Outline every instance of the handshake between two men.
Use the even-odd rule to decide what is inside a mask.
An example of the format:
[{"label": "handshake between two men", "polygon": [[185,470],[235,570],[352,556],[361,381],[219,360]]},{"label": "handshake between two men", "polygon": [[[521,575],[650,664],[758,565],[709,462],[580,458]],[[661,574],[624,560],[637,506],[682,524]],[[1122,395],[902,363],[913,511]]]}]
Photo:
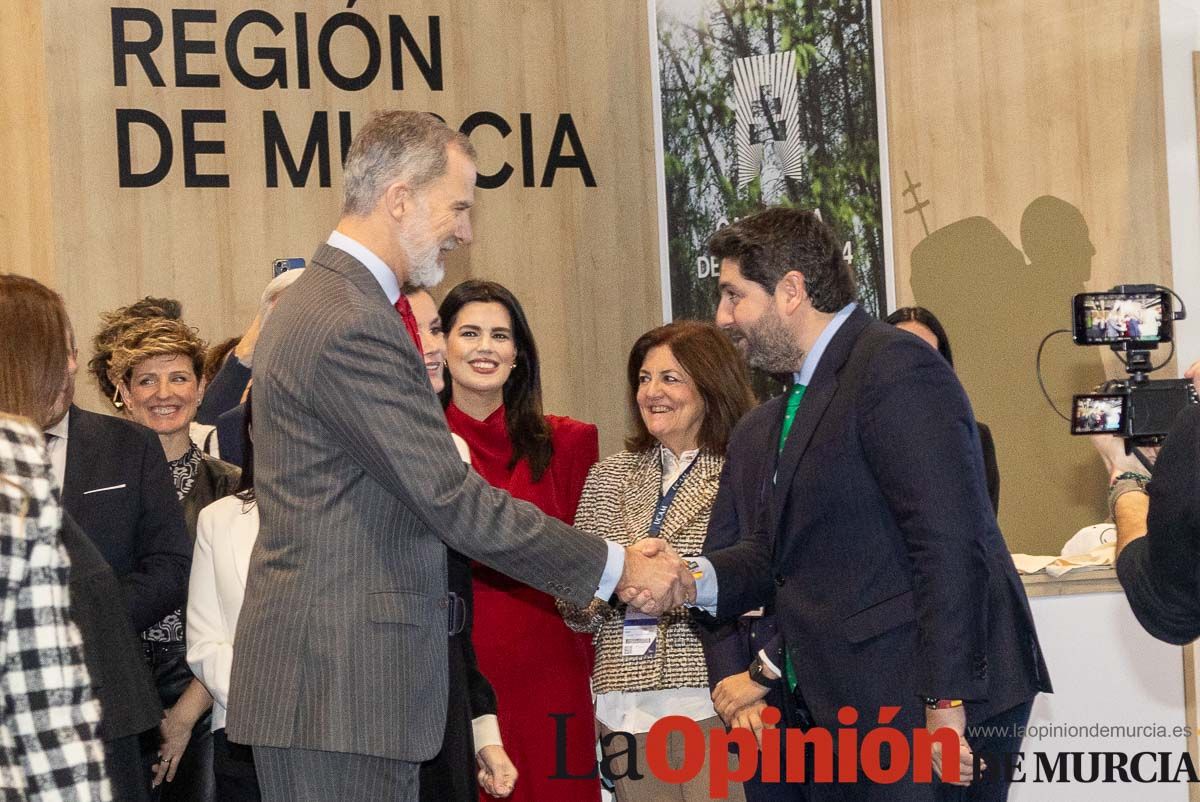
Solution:
[{"label": "handshake between two men", "polygon": [[692,570],[689,566],[666,541],[658,538],[645,538],[626,548],[624,568],[616,589],[618,598],[638,610],[649,615],[659,615],[682,604],[696,602],[696,585]]}]

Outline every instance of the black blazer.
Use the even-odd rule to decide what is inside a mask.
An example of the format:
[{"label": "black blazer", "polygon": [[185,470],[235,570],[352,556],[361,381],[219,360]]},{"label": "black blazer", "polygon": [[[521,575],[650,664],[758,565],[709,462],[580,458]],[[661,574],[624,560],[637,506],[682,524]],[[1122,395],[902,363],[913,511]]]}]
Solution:
[{"label": "black blazer", "polygon": [[[857,309],[834,336],[820,361],[780,458],[770,448],[768,496],[749,537],[710,555],[718,580],[718,618],[731,619],[750,609],[772,602],[807,705],[817,725],[835,728],[837,708],[852,704],[860,713],[859,726],[873,727],[881,706],[902,707],[893,725],[905,730],[925,723],[919,696],[966,699],[968,719],[977,722],[1024,702],[1050,685],[1025,594],[990,507],[977,428],[967,398],[948,364],[935,350]],[[767,443],[777,441],[784,397],[762,407],[775,423]]]},{"label": "black blazer", "polygon": [[192,551],[180,505],[158,437],[147,428],[122,419],[88,412],[72,406],[69,414],[67,455],[63,492],[63,507],[89,536],[124,587],[127,608],[135,631],[141,632],[184,604]]},{"label": "black blazer", "polygon": [[122,598],[121,587],[114,573],[92,542],[67,513],[61,531],[61,538],[70,560],[69,586],[72,619],[81,632],[86,664],[94,692],[101,704],[100,737],[106,741],[137,734],[157,726],[162,716],[162,708],[149,671],[142,657],[142,648],[129,620]]}]

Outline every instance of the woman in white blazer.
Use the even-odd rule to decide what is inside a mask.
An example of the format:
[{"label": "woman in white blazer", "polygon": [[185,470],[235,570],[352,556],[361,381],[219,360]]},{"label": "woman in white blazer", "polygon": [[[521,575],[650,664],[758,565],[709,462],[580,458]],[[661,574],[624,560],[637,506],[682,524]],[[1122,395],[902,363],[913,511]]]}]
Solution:
[{"label": "woman in white blazer", "polygon": [[251,420],[250,404],[247,402],[244,424],[243,469],[237,491],[205,507],[199,514],[189,585],[186,624],[187,658],[192,671],[213,697],[212,721],[216,799],[226,802],[261,801],[251,747],[228,742],[225,729],[235,633],[244,595],[250,557],[259,529],[259,516],[253,489],[253,449],[250,436]]}]

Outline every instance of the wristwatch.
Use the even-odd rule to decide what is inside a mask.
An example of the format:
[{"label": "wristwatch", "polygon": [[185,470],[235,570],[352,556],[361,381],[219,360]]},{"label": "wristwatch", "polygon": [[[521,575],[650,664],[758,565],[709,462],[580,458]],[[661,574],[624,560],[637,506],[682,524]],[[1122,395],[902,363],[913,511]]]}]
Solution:
[{"label": "wristwatch", "polygon": [[756,656],[750,665],[748,670],[749,678],[754,682],[766,688],[773,688],[781,686],[783,677],[769,678],[764,674],[764,666],[760,658]]},{"label": "wristwatch", "polygon": [[933,710],[949,709],[962,706],[962,700],[943,699],[939,699],[931,697],[922,697],[922,700],[927,708]]}]

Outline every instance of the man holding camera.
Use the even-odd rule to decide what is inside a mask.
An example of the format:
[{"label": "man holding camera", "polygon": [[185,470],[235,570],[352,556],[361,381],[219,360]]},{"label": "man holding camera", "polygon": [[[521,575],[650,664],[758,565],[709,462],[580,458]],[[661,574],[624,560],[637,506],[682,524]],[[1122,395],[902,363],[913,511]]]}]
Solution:
[{"label": "man holding camera", "polygon": [[[1153,478],[1135,455],[1125,453],[1124,442],[1118,437],[1096,437],[1095,443],[1110,471],[1109,506],[1117,529],[1116,570],[1134,614],[1145,629],[1156,638],[1174,644],[1185,644],[1200,636],[1200,593],[1198,589],[1200,545],[1200,405],[1192,404],[1178,415],[1154,465]],[[1200,360],[1185,372],[1200,393]]]}]

